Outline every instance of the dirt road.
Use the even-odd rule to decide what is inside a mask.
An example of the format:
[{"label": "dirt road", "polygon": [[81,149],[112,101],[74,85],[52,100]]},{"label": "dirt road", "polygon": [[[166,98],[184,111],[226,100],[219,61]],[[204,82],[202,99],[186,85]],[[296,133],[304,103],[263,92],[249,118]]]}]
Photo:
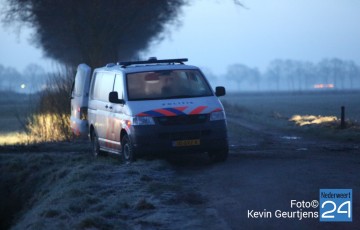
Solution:
[{"label": "dirt road", "polygon": [[[244,130],[238,135],[231,133],[231,155],[226,163],[202,167],[184,164],[178,167],[178,171],[181,176],[190,177],[197,183],[200,190],[208,199],[208,211],[214,214],[223,225],[224,229],[357,229],[360,225],[360,182],[359,178],[360,172],[360,150],[358,144],[329,142],[324,140],[309,138],[252,124],[233,118],[229,118],[230,124],[237,130]],[[291,200],[310,202],[314,200],[319,200],[319,190],[319,189],[336,188],[353,189],[353,223],[329,223],[319,222],[319,218],[303,218],[295,215],[290,218],[279,217],[279,210],[287,216],[291,216],[293,212],[298,210],[303,212],[320,210],[316,208],[291,208]],[[268,215],[264,218],[256,217],[256,212],[271,212],[272,216]]]}]

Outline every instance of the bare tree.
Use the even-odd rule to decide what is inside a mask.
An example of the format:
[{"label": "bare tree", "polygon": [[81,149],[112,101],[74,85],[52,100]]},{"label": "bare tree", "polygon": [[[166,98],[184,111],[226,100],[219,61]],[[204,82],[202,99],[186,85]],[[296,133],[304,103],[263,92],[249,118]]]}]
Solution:
[{"label": "bare tree", "polygon": [[318,65],[318,72],[320,76],[322,76],[323,81],[327,84],[331,83],[332,85],[333,83],[334,87],[339,88],[339,84],[343,90],[345,87],[345,75],[346,77],[345,68],[345,64],[343,60],[337,58],[333,58],[331,59],[323,59]]},{"label": "bare tree", "polygon": [[250,83],[251,84],[255,84],[256,86],[256,88],[259,92],[260,88],[261,74],[259,70],[257,68],[253,68],[251,69],[250,70],[250,74],[251,78],[249,79]]},{"label": "bare tree", "polygon": [[315,66],[313,63],[309,62],[303,62],[301,65],[302,72],[304,85],[304,89],[306,90],[311,89],[314,83],[315,83],[314,80],[316,76]]},{"label": "bare tree", "polygon": [[242,85],[243,82],[247,81],[247,80],[249,76],[249,67],[246,66],[242,64],[232,64],[234,65],[230,65],[227,69],[226,75],[226,79],[232,81],[238,85],[238,89],[242,89],[243,88]]},{"label": "bare tree", "polygon": [[[356,83],[356,80],[360,81],[360,69],[359,66],[356,65],[354,61],[346,61],[345,64],[344,71],[345,71],[344,75],[349,79],[348,84],[349,82],[349,88],[351,89],[355,88]],[[359,79],[357,79],[358,77]]]},{"label": "bare tree", "polygon": [[276,59],[271,62],[267,70],[267,72],[266,74],[269,80],[270,83],[275,82],[276,88],[276,90],[280,90],[280,85],[282,78],[284,70],[284,65],[285,67],[284,61],[279,59]]},{"label": "bare tree", "polygon": [[[345,77],[344,72],[344,65],[343,61],[337,58],[332,58],[334,59],[330,59],[330,61],[332,69],[332,76],[335,87],[339,88],[338,87],[338,84],[342,85],[341,86],[341,89],[344,89],[344,81]],[[341,83],[338,83],[339,81]]]}]

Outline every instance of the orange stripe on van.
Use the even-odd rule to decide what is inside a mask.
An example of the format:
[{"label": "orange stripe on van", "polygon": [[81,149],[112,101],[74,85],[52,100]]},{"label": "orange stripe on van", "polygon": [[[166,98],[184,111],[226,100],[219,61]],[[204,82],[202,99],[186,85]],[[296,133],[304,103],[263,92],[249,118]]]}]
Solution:
[{"label": "orange stripe on van", "polygon": [[137,114],[137,116],[148,116],[148,114],[144,113],[141,113]]},{"label": "orange stripe on van", "polygon": [[176,116],[176,114],[168,110],[164,109],[158,109],[154,110],[154,111],[162,114],[166,116]]},{"label": "orange stripe on van", "polygon": [[183,107],[162,108],[157,109],[153,110],[145,111],[138,114],[136,115],[139,116],[147,116],[156,117],[167,116],[171,116],[186,115],[184,114],[186,113],[182,112],[188,108],[187,106],[183,106]]},{"label": "orange stripe on van", "polygon": [[182,106],[184,107],[174,107],[174,109],[178,110],[183,112],[183,111],[189,107],[186,106]]},{"label": "orange stripe on van", "polygon": [[199,114],[205,109],[208,107],[206,106],[200,106],[196,108],[189,113],[190,115]]},{"label": "orange stripe on van", "polygon": [[220,108],[217,108],[214,110],[210,112],[217,112],[224,111]]},{"label": "orange stripe on van", "polygon": [[[139,113],[137,116],[149,116],[153,117],[166,116],[170,116],[187,115],[183,112],[189,107],[185,106],[181,106],[183,107],[164,108],[163,108],[152,110],[147,111]],[[189,113],[187,114],[189,115],[194,115],[202,113],[208,106],[198,106]],[[218,108],[211,112],[222,111],[222,109],[220,108]]]}]

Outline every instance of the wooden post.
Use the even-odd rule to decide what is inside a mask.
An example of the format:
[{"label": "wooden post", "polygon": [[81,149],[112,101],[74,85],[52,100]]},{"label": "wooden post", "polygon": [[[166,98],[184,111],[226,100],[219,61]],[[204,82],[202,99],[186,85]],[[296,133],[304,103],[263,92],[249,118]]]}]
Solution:
[{"label": "wooden post", "polygon": [[340,124],[341,129],[345,129],[346,128],[345,119],[345,108],[343,105],[341,108],[341,126]]}]

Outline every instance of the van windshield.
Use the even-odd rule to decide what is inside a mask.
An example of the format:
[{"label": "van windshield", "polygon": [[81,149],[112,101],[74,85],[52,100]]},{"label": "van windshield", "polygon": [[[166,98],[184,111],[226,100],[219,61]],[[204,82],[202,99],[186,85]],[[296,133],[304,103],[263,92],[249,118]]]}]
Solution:
[{"label": "van windshield", "polygon": [[127,74],[127,78],[128,100],[145,100],[168,99],[181,98],[198,97],[211,96],[213,95],[212,91],[199,70],[163,70],[161,71],[143,72]]}]

